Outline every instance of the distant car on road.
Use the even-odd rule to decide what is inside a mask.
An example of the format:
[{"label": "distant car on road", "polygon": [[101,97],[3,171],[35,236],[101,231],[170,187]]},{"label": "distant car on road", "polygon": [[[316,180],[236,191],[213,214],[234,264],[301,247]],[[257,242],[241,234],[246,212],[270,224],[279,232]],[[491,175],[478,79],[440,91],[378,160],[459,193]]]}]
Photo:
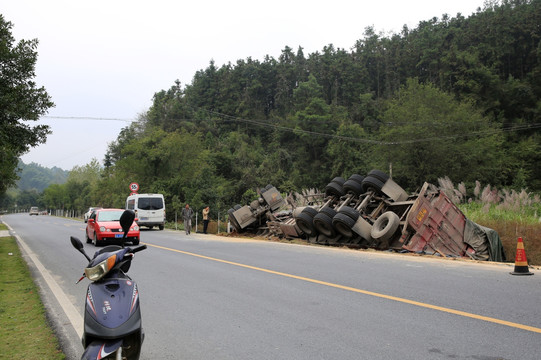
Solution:
[{"label": "distant car on road", "polygon": [[84,221],[86,224],[91,215],[94,210],[101,209],[101,207],[90,207],[86,213],[84,215]]},{"label": "distant car on road", "polygon": [[[122,214],[125,210],[121,209],[108,208],[93,210],[87,222],[86,233],[86,243],[93,243],[96,247],[107,242],[119,242],[123,236],[123,231],[119,221]],[[135,219],[130,228],[125,241],[130,242],[134,245],[138,245],[140,241],[140,231]]]},{"label": "distant car on road", "polygon": [[31,207],[29,215],[37,215],[35,216],[39,215],[39,211],[38,207]]}]

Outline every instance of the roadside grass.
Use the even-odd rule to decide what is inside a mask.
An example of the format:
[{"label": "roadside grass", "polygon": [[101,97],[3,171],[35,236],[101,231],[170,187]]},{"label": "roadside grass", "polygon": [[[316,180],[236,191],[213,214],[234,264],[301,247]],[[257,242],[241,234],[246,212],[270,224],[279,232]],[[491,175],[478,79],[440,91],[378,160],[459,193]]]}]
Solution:
[{"label": "roadside grass", "polygon": [[478,181],[472,190],[468,191],[463,183],[458,184],[456,188],[448,178],[438,180],[440,187],[460,209],[467,218],[480,225],[493,229],[498,232],[504,248],[507,261],[511,262],[515,261],[517,243],[519,236],[523,239],[528,265],[541,266],[541,197],[537,194],[529,192],[523,189],[519,191],[511,189],[497,189],[489,185],[483,187]]},{"label": "roadside grass", "polygon": [[[65,355],[61,351],[57,340],[46,319],[44,307],[40,299],[37,287],[34,283],[27,265],[22,257],[15,238],[10,237],[0,237],[0,340],[0,358],[11,359],[65,359]],[[7,230],[6,226],[0,223],[0,230]]]},{"label": "roadside grass", "polygon": [[493,229],[498,232],[504,248],[507,262],[514,262],[515,260],[518,238],[522,237],[527,259],[529,265],[537,266],[541,266],[541,223],[536,216],[525,216],[514,211],[497,209],[490,210],[485,207],[484,209],[478,204],[465,204],[458,206],[467,218],[480,225]]}]

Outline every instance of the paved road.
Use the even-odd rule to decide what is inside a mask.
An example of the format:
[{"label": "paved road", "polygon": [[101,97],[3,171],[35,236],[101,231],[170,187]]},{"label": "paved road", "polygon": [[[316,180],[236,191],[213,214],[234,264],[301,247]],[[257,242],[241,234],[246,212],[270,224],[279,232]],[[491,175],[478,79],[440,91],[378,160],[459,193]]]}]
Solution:
[{"label": "paved road", "polygon": [[[139,283],[146,336],[141,359],[487,359],[538,359],[541,348],[541,273],[534,276],[512,276],[513,265],[475,263],[399,255],[226,238],[197,234],[186,236],[181,231],[142,231],[141,241],[150,247],[137,255],[129,274]],[[84,223],[53,217],[20,214],[3,216],[2,221],[10,225],[58,285],[66,297],[61,299],[82,316],[84,295],[87,283],[74,284],[85,264],[85,259],[70,246],[69,235],[76,235],[84,239]],[[75,354],[81,350],[76,333],[81,324],[70,325],[71,319],[60,310],[57,298],[47,298],[47,307],[61,323],[60,330]],[[93,252],[93,246],[84,244],[88,252]]]}]

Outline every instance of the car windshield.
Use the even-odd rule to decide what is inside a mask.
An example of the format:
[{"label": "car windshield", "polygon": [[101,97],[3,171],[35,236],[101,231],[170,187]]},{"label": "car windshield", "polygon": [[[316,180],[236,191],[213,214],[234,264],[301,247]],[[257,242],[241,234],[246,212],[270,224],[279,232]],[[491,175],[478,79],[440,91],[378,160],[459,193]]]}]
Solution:
[{"label": "car windshield", "polygon": [[118,211],[104,211],[98,212],[97,217],[97,221],[119,221],[123,211],[121,210]]}]

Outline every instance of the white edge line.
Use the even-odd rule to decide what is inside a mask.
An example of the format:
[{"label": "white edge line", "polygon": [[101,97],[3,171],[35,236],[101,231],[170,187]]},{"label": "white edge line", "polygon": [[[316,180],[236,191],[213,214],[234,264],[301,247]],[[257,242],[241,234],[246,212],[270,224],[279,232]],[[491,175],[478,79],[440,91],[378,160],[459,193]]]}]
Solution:
[{"label": "white edge line", "polygon": [[83,334],[82,327],[83,329],[83,319],[75,307],[68,298],[56,281],[52,277],[47,270],[41,263],[37,257],[23,240],[18,235],[14,235],[24,250],[41,274],[43,278],[52,292],[77,333],[78,337],[81,338]]}]

